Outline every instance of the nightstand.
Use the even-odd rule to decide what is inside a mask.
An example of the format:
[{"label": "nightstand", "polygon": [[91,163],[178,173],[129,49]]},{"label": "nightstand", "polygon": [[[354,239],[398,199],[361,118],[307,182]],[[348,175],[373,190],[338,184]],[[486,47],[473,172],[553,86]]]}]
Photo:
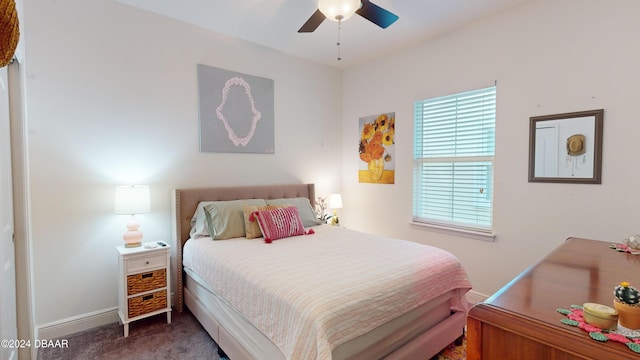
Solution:
[{"label": "nightstand", "polygon": [[121,321],[124,326],[124,336],[127,337],[129,332],[129,323],[141,319],[166,312],[167,316],[167,323],[171,323],[170,285],[170,246],[163,242],[147,242],[138,247],[128,248],[119,245],[116,249],[119,255],[118,303],[119,303],[118,313]]}]

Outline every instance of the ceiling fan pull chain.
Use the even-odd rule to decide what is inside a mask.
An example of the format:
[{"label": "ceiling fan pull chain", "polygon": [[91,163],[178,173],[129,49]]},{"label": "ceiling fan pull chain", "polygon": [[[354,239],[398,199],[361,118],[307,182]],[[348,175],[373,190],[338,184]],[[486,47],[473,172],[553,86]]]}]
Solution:
[{"label": "ceiling fan pull chain", "polygon": [[341,59],[341,47],[340,49],[341,41],[341,25],[342,21],[341,16],[338,16],[338,39],[337,43],[338,51],[338,55],[337,60],[340,61]]}]

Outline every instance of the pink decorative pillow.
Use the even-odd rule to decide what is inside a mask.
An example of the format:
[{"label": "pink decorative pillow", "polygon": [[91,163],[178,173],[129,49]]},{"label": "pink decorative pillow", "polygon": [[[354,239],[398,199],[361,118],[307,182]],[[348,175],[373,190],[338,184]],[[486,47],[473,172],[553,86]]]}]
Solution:
[{"label": "pink decorative pillow", "polygon": [[289,207],[266,210],[260,210],[253,213],[252,214],[257,220],[266,243],[270,243],[274,240],[292,236],[303,235],[305,234],[305,230],[297,208],[293,206]]},{"label": "pink decorative pillow", "polygon": [[256,216],[252,216],[253,213],[260,210],[269,210],[278,208],[282,208],[292,206],[290,205],[271,205],[261,206],[249,205],[243,207],[243,211],[245,228],[246,235],[244,236],[248,239],[262,237],[263,235],[261,232]]}]

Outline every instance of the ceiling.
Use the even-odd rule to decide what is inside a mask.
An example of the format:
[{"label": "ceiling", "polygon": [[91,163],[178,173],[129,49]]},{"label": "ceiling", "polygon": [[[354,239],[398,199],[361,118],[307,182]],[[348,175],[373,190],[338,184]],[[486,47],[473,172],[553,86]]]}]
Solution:
[{"label": "ceiling", "polygon": [[372,0],[373,3],[398,15],[400,19],[386,29],[382,29],[357,14],[343,22],[340,33],[340,52],[342,60],[338,61],[338,23],[326,19],[313,33],[298,33],[297,31],[317,8],[317,0],[117,0],[123,3],[193,24],[297,56],[342,69],[358,65],[369,60],[387,55],[394,51],[460,27],[477,20],[533,0]]}]

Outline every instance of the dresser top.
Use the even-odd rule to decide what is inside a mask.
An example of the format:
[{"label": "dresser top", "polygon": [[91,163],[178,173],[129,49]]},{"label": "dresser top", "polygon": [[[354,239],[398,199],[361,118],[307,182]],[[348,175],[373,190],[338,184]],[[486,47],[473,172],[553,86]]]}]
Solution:
[{"label": "dresser top", "polygon": [[467,354],[469,359],[502,359],[505,354],[512,354],[513,358],[530,360],[545,359],[638,359],[638,355],[624,345],[615,341],[600,342],[591,339],[587,332],[577,327],[564,324],[560,321],[567,318],[556,309],[570,309],[571,305],[582,305],[587,302],[598,303],[613,307],[614,287],[624,280],[640,287],[640,256],[617,251],[610,248],[607,242],[575,238],[570,238],[539,262],[523,272],[486,301],[470,308],[468,319],[469,334]]},{"label": "dresser top", "polygon": [[486,304],[554,326],[567,327],[559,322],[564,316],[556,311],[557,308],[569,309],[571,305],[581,305],[586,302],[600,303],[612,307],[614,287],[624,280],[636,286],[640,286],[640,256],[621,252],[609,248],[610,243],[600,241],[575,238],[569,238],[564,243],[538,263],[525,271],[487,300]]}]

